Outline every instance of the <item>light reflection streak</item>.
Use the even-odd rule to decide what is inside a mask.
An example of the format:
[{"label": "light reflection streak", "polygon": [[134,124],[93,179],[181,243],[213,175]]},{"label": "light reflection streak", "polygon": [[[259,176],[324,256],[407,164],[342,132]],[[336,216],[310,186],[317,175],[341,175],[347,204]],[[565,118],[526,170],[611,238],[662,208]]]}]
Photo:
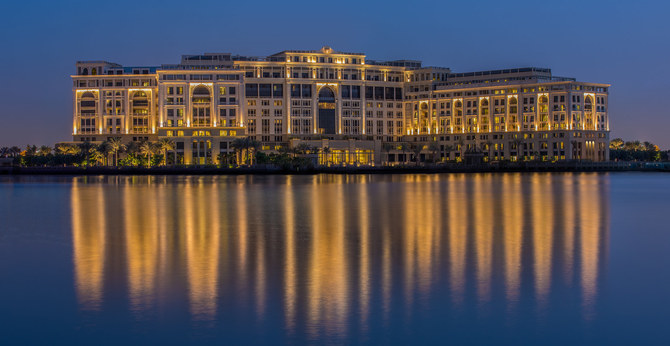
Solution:
[{"label": "light reflection streak", "polygon": [[468,234],[466,213],[465,209],[466,205],[462,199],[462,194],[458,193],[464,183],[464,176],[460,175],[457,176],[449,175],[448,180],[448,196],[449,232],[448,236],[449,240],[449,258],[450,268],[449,268],[452,299],[455,305],[459,306],[463,303],[465,291],[465,272],[466,268],[465,261],[466,257],[467,235]]},{"label": "light reflection streak", "polygon": [[135,186],[128,184],[122,189],[123,201],[125,207],[124,224],[127,255],[129,296],[131,310],[138,314],[153,307],[155,297],[158,263],[159,242],[156,215],[151,213],[156,209],[157,199],[153,196],[147,197],[143,192]]},{"label": "light reflection streak", "polygon": [[523,242],[523,207],[521,187],[521,175],[504,175],[502,181],[502,195],[503,219],[502,226],[504,230],[504,272],[506,291],[506,296],[509,308],[514,308],[519,299],[521,275],[521,258]]},{"label": "light reflection streak", "polygon": [[346,317],[350,310],[349,283],[349,265],[345,247],[344,206],[345,201],[343,194],[342,176],[335,176],[333,180],[322,178],[325,176],[315,176],[312,182],[311,195],[311,201],[323,201],[311,208],[314,214],[312,220],[308,275],[308,334],[315,338],[320,337],[322,332],[326,336],[337,336],[343,334],[346,328]]},{"label": "light reflection streak", "polygon": [[553,246],[553,200],[551,197],[551,175],[543,174],[534,174],[531,179],[531,189],[533,198],[530,205],[533,223],[533,230],[532,234],[533,242],[535,289],[539,308],[542,309],[546,307],[547,301],[551,286],[551,281]]},{"label": "light reflection streak", "polygon": [[359,213],[359,218],[358,229],[360,233],[360,240],[359,257],[360,265],[358,282],[359,280],[359,304],[360,324],[362,329],[367,330],[371,284],[370,281],[370,254],[369,250],[370,246],[370,233],[369,204],[367,198],[367,186],[364,181],[359,183],[364,185],[358,189],[358,201],[357,205]]},{"label": "light reflection streak", "polygon": [[484,175],[478,174],[473,177],[474,181],[474,189],[473,194],[475,219],[474,217],[476,262],[476,278],[478,299],[480,304],[488,302],[491,294],[490,290],[492,269],[493,224],[491,223],[492,213],[491,200],[490,193],[492,186],[490,186],[490,175]]},{"label": "light reflection streak", "polygon": [[297,286],[296,249],[295,239],[296,225],[295,221],[297,209],[297,206],[295,202],[293,180],[293,176],[288,176],[286,182],[284,192],[286,212],[283,214],[285,226],[284,238],[285,246],[284,273],[284,308],[286,327],[290,334],[294,333],[296,325]]},{"label": "light reflection streak", "polygon": [[[220,236],[218,218],[212,213],[206,213],[209,208],[219,210],[217,194],[210,194],[201,180],[194,184],[187,183],[184,194],[186,219],[186,256],[189,292],[190,310],[195,320],[213,320],[216,313],[219,269],[219,258]],[[213,183],[215,188],[217,183]]]},{"label": "light reflection streak", "polygon": [[575,219],[579,212],[579,199],[575,198],[574,187],[575,178],[573,174],[567,174],[563,180],[563,185],[562,190],[568,192],[562,194],[563,198],[563,204],[562,209],[564,212],[561,219],[564,223],[564,230],[563,235],[564,239],[563,250],[563,278],[568,286],[572,286],[573,277],[574,255],[575,231]]},{"label": "light reflection streak", "polygon": [[594,306],[596,298],[599,262],[600,238],[600,234],[601,226],[600,222],[601,212],[601,205],[597,194],[593,192],[602,187],[598,185],[597,175],[590,175],[585,179],[581,180],[579,186],[579,197],[582,202],[589,215],[584,215],[580,235],[580,248],[581,266],[580,270],[582,293],[583,315],[586,320],[592,319],[594,312]]},{"label": "light reflection streak", "polygon": [[[480,306],[498,298],[493,287],[505,287],[502,296],[510,313],[524,299],[534,299],[539,308],[549,307],[552,291],[557,285],[570,286],[573,277],[579,278],[584,320],[594,316],[608,224],[607,190],[597,175],[504,174],[472,175],[438,175],[366,176],[288,176],[256,181],[248,177],[186,178],[177,184],[166,178],[132,177],[105,180],[106,185],[76,177],[72,185],[72,235],[76,295],[82,310],[102,310],[107,294],[123,285],[127,290],[130,310],[138,314],[172,304],[168,299],[186,299],[192,320],[217,321],[219,306],[245,306],[259,321],[279,307],[289,334],[305,331],[314,338],[342,336],[352,332],[351,318],[362,334],[377,322],[372,316],[378,313],[387,324],[396,310],[409,316],[421,304],[438,294],[448,296],[450,307],[465,309],[473,298]],[[522,287],[532,288],[532,297],[522,295]],[[121,263],[113,273],[106,263]],[[275,296],[284,301],[277,305],[272,302]],[[270,207],[274,214],[262,214]],[[123,277],[127,282],[113,282]]]},{"label": "light reflection streak", "polygon": [[80,184],[78,181],[74,181],[72,187],[71,207],[72,211],[73,247],[75,282],[77,297],[83,309],[88,310],[99,310],[103,295],[103,283],[105,267],[106,243],[106,228],[107,223],[105,219],[106,214],[97,212],[99,210],[105,210],[105,200],[102,191],[102,186],[92,187]]}]

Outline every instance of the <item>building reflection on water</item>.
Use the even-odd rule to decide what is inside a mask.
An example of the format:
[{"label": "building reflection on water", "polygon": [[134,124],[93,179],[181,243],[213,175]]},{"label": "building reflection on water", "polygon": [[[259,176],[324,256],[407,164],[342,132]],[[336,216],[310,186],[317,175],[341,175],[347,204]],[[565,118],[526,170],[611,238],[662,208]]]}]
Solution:
[{"label": "building reflection on water", "polygon": [[609,195],[607,179],[594,174],[556,175],[547,174],[453,175],[344,176],[340,175],[245,177],[83,177],[73,178],[71,205],[73,250],[76,294],[82,310],[104,310],[110,297],[124,297],[129,312],[140,317],[173,305],[186,304],[192,321],[216,321],[223,314],[243,311],[261,322],[269,315],[281,315],[288,333],[304,332],[313,337],[345,335],[354,327],[363,332],[373,323],[386,323],[392,314],[410,315],[437,295],[446,297],[448,309],[484,309],[493,302],[502,301],[507,312],[514,313],[522,300],[531,301],[540,313],[551,305],[554,290],[577,292],[584,320],[593,317],[606,255],[609,220]]}]

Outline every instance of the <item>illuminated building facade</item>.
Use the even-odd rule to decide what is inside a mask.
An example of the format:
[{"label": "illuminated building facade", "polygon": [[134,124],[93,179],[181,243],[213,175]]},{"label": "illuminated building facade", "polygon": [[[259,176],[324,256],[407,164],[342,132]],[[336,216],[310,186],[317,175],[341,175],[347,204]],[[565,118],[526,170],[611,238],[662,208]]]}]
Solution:
[{"label": "illuminated building facade", "polygon": [[578,82],[572,78],[556,77],[546,68],[525,68],[464,73],[454,73],[448,68],[422,66],[421,62],[412,60],[378,61],[367,60],[365,54],[340,52],[325,47],[314,51],[285,51],[262,58],[219,53],[182,56],[180,64],[151,67],[127,67],[103,61],[77,61],[73,84],[73,137],[75,141],[100,142],[117,136],[128,142],[171,137],[177,146],[175,156],[179,163],[192,164],[218,163],[219,154],[234,152],[230,145],[235,138],[252,137],[262,143],[261,150],[269,152],[304,144],[321,149],[321,160],[334,164],[375,164],[407,162],[415,160],[430,161],[460,160],[474,152],[486,161],[511,160],[580,160],[607,161],[609,156],[608,84]]}]

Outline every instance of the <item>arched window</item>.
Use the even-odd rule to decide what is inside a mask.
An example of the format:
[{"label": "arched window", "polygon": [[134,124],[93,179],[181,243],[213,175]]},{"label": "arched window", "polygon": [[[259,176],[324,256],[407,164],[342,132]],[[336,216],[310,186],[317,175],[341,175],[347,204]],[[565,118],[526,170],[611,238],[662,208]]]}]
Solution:
[{"label": "arched window", "polygon": [[209,89],[206,87],[201,85],[196,87],[195,88],[193,91],[193,95],[205,96],[209,96],[210,94]]},{"label": "arched window", "polygon": [[210,92],[208,88],[204,86],[200,85],[193,89],[193,93],[192,102],[195,104],[205,104],[210,102]]},{"label": "arched window", "polygon": [[489,103],[487,99],[483,99],[481,102],[481,107],[488,107],[489,105]]},{"label": "arched window", "polygon": [[548,103],[548,97],[544,95],[542,95],[539,99],[539,103],[543,104]]},{"label": "arched window", "polygon": [[[143,91],[140,90],[133,93],[131,97],[133,105],[133,107],[147,107],[148,105],[148,99],[147,94]],[[149,111],[146,110],[138,111],[139,110],[134,110],[135,115],[136,114],[144,114]]]},{"label": "arched window", "polygon": [[592,96],[587,96],[584,101],[584,108],[587,112],[588,111],[592,110],[592,105],[593,101],[591,97]]},{"label": "arched window", "polygon": [[[80,105],[82,106],[80,107],[94,107],[96,106],[95,95],[91,92],[84,92],[81,96],[80,101],[81,101]],[[94,114],[90,111],[87,112],[90,116]]]},{"label": "arched window", "polygon": [[319,102],[326,102],[330,103],[335,102],[335,97],[334,93],[331,89],[327,87],[323,87],[319,92]]},{"label": "arched window", "polygon": [[97,70],[96,68],[92,68],[91,73],[93,75],[97,75]]},{"label": "arched window", "polygon": [[86,68],[85,67],[82,71],[82,75],[88,75],[88,69]]},{"label": "arched window", "polygon": [[462,103],[460,100],[455,103],[455,107],[459,108],[462,107]]}]

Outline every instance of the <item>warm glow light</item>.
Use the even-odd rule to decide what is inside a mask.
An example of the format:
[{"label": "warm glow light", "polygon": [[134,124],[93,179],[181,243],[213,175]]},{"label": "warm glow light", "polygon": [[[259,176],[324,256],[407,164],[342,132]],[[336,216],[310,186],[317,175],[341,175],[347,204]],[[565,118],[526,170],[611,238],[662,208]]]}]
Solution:
[{"label": "warm glow light", "polygon": [[[573,289],[584,320],[592,318],[597,306],[603,268],[607,263],[609,197],[598,176],[568,173],[562,183],[556,184],[555,177],[541,174],[469,175],[400,175],[387,178],[400,189],[382,188],[370,195],[369,190],[378,180],[371,176],[320,175],[301,177],[299,185],[291,175],[274,177],[280,190],[276,213],[263,213],[263,192],[248,186],[249,179],[183,178],[183,183],[173,184],[161,177],[117,177],[97,186],[85,177],[74,178],[70,198],[72,269],[75,296],[81,310],[107,309],[123,295],[128,304],[122,307],[138,318],[177,306],[191,314],[191,320],[212,322],[242,306],[256,322],[283,315],[287,332],[304,331],[315,340],[332,335],[345,335],[352,321],[365,330],[373,317],[385,322],[395,311],[418,311],[436,294],[455,309],[471,308],[479,313],[489,312],[492,298],[510,313],[518,313],[520,307],[542,311],[557,295]],[[259,236],[260,226],[275,222],[277,237]],[[356,161],[366,150],[353,150],[346,154]],[[281,251],[272,253],[270,241],[283,243]],[[379,201],[393,201],[398,208],[384,208]],[[238,303],[224,300],[233,291]],[[400,232],[381,232],[396,227]],[[116,211],[125,210],[121,218]]]}]

